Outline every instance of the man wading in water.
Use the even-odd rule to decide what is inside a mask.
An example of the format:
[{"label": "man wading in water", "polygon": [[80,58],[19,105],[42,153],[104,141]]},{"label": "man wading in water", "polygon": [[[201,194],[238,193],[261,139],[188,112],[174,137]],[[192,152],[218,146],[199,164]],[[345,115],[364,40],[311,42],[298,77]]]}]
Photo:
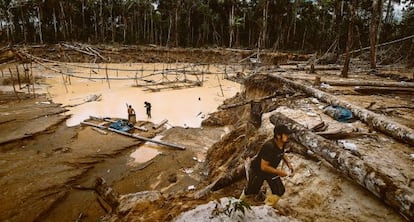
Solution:
[{"label": "man wading in water", "polygon": [[242,195],[240,197],[241,200],[245,200],[247,195],[258,194],[265,179],[269,185],[272,192],[266,196],[265,203],[270,206],[274,207],[280,198],[285,193],[285,188],[280,177],[284,177],[288,175],[288,173],[281,169],[277,168],[282,159],[287,165],[293,176],[293,168],[284,152],[284,145],[288,140],[288,135],[293,132],[283,125],[279,125],[274,127],[274,137],[271,139],[265,142],[258,154],[253,159],[247,177],[248,178],[247,185],[243,191]]}]

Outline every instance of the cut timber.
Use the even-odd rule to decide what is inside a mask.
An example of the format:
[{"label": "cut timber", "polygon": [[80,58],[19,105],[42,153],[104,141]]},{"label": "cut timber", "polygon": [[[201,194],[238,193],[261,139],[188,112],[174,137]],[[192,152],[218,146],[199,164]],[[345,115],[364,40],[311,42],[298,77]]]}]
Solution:
[{"label": "cut timber", "polygon": [[127,136],[142,140],[143,140],[154,143],[170,147],[176,148],[181,150],[185,150],[185,147],[180,145],[173,144],[160,141],[151,139],[144,137],[136,135],[135,135],[121,131],[115,129],[109,128],[107,129],[110,131],[111,131]]},{"label": "cut timber", "polygon": [[394,87],[374,87],[363,86],[359,87],[355,87],[354,91],[365,94],[375,94],[379,93],[384,94],[396,93],[401,94],[414,94],[414,87],[410,88]]},{"label": "cut timber", "polygon": [[186,149],[184,146],[168,143],[140,136],[125,132],[114,129],[96,124],[87,122],[81,122],[81,124],[96,127],[102,129],[106,129],[113,132],[134,138],[150,142],[166,146],[176,148],[181,150],[185,150]]},{"label": "cut timber", "polygon": [[353,155],[339,147],[334,143],[319,136],[318,136],[293,120],[281,114],[270,116],[270,121],[275,125],[283,124],[296,131],[292,134],[292,138],[303,145],[308,149],[312,151],[317,155],[325,159],[336,169],[344,175],[350,178],[368,190],[387,204],[397,210],[410,221],[414,221],[414,194],[413,190],[406,186],[407,185],[392,180],[391,176],[378,171],[358,157]]},{"label": "cut timber", "polygon": [[270,76],[283,83],[295,89],[301,90],[306,93],[315,97],[320,100],[333,105],[342,106],[352,111],[353,115],[359,118],[359,119],[375,129],[393,137],[401,141],[408,143],[414,147],[414,130],[408,127],[395,122],[387,118],[383,115],[380,115],[373,112],[357,106],[343,100],[341,100],[336,97],[317,89],[300,84],[279,76],[270,73]]},{"label": "cut timber", "polygon": [[155,125],[151,128],[156,129],[157,129],[161,127],[169,121],[166,119],[165,119],[163,120],[159,123]]},{"label": "cut timber", "polygon": [[106,135],[109,134],[105,131],[101,129],[94,127],[92,127],[92,129],[103,135]]}]

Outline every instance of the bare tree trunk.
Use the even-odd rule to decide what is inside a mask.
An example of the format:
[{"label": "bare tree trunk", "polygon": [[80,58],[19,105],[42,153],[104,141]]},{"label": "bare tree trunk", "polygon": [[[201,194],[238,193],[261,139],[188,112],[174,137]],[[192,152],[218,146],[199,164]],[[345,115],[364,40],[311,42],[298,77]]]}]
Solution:
[{"label": "bare tree trunk", "polygon": [[338,53],[340,50],[340,41],[341,31],[342,13],[341,7],[342,3],[342,0],[336,0],[335,9],[335,22],[336,28],[335,26],[336,32],[336,38],[337,46],[336,44],[337,50]]},{"label": "bare tree trunk", "polygon": [[53,12],[52,17],[53,17],[54,33],[54,37],[56,41],[57,39],[57,30],[58,32],[57,27],[57,20],[56,15],[55,8],[53,8]]},{"label": "bare tree trunk", "polygon": [[123,29],[123,42],[126,43],[127,31],[128,25],[128,21],[126,16],[124,14],[122,17],[124,26]]},{"label": "bare tree trunk", "polygon": [[264,3],[263,13],[262,18],[262,34],[259,42],[258,43],[258,48],[264,48],[266,47],[267,33],[267,21],[268,17],[269,1],[267,0]]},{"label": "bare tree trunk", "polygon": [[24,16],[22,6],[20,9],[21,14],[22,30],[24,38],[24,42],[27,43],[27,35],[25,25],[26,24]]},{"label": "bare tree trunk", "polygon": [[116,33],[115,24],[115,20],[113,14],[113,3],[111,0],[110,13],[111,29],[112,35],[111,42],[114,43],[115,43]]},{"label": "bare tree trunk", "polygon": [[340,99],[317,89],[306,86],[276,75],[271,75],[271,77],[291,87],[302,91],[317,98],[322,101],[334,105],[342,106],[351,110],[354,116],[358,117],[359,119],[375,129],[384,133],[396,139],[411,145],[414,145],[414,130],[406,126],[400,124],[389,119],[382,115],[380,115],[366,109],[359,107],[348,102]]},{"label": "bare tree trunk", "polygon": [[175,31],[174,29],[175,35],[175,46],[178,47],[179,43],[179,37],[178,22],[179,18],[178,13],[179,15],[179,9],[181,6],[181,1],[177,1],[177,3],[175,11]]},{"label": "bare tree trunk", "polygon": [[372,3],[372,13],[371,17],[370,34],[370,65],[371,69],[376,69],[376,49],[377,35],[377,31],[378,27],[377,24],[378,4],[378,0],[373,0]]},{"label": "bare tree trunk", "polygon": [[[294,0],[292,14],[292,19],[288,30],[287,39],[295,39],[296,31],[296,21],[297,21],[296,17],[298,6],[298,0]],[[292,34],[292,36],[290,36],[291,32],[292,28],[293,29]]]},{"label": "bare tree trunk", "polygon": [[60,21],[61,29],[63,33],[63,40],[66,41],[67,39],[67,28],[65,15],[64,10],[63,3],[61,0],[59,3],[61,11]]},{"label": "bare tree trunk", "polygon": [[85,0],[82,0],[82,4],[81,8],[82,6],[81,12],[82,10],[82,30],[85,30],[86,26],[85,28],[85,8],[86,8],[85,4]]},{"label": "bare tree trunk", "polygon": [[172,17],[170,14],[169,19],[168,34],[167,33],[166,47],[170,46],[169,45],[171,35],[172,23]]},{"label": "bare tree trunk", "polygon": [[98,24],[97,20],[98,20],[96,11],[94,9],[93,11],[94,24],[95,36],[95,41],[97,41],[99,37],[98,36]]},{"label": "bare tree trunk", "polygon": [[150,34],[150,41],[151,43],[155,43],[156,44],[156,42],[154,42],[155,37],[156,35],[154,25],[153,16],[153,12],[151,7],[150,16],[150,21],[151,25]]},{"label": "bare tree trunk", "polygon": [[387,23],[391,23],[391,13],[392,1],[394,0],[388,0],[387,8],[385,17],[384,22]]},{"label": "bare tree trunk", "polygon": [[100,8],[99,15],[100,23],[100,27],[101,41],[104,42],[105,40],[105,28],[106,24],[104,23],[103,8],[103,0],[100,0]]},{"label": "bare tree trunk", "polygon": [[326,160],[336,169],[345,176],[350,178],[368,190],[377,197],[396,210],[411,221],[414,220],[414,192],[404,184],[396,180],[392,180],[392,176],[386,174],[381,171],[376,169],[362,159],[337,146],[335,143],[313,133],[298,123],[282,114],[270,116],[271,122],[275,125],[280,124],[285,125],[297,131],[291,136],[297,141],[319,156]]},{"label": "bare tree trunk", "polygon": [[43,40],[42,25],[42,18],[43,14],[42,9],[40,5],[38,5],[37,10],[39,25],[39,34],[40,44],[43,44]]},{"label": "bare tree trunk", "polygon": [[188,9],[187,24],[187,31],[188,29],[187,36],[187,45],[192,45],[193,37],[193,30],[191,26],[191,19],[192,7],[190,7],[189,11]]},{"label": "bare tree trunk", "polygon": [[234,4],[233,2],[231,10],[229,14],[229,22],[228,20],[229,24],[229,46],[227,46],[231,48],[233,44],[234,32],[235,19],[234,18]]},{"label": "bare tree trunk", "polygon": [[349,4],[348,2],[350,14],[348,24],[348,35],[346,49],[346,53],[344,66],[342,71],[341,74],[342,77],[346,78],[348,77],[348,73],[351,56],[350,49],[351,51],[353,40],[353,28],[356,4],[356,0],[351,0],[351,1]]}]

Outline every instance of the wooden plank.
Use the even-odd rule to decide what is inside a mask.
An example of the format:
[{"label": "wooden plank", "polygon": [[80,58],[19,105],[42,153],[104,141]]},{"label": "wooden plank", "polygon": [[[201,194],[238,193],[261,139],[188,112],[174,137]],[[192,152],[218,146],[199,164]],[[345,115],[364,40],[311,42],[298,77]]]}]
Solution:
[{"label": "wooden plank", "polygon": [[123,135],[138,139],[166,146],[182,150],[185,150],[186,148],[184,146],[170,143],[165,142],[151,139],[149,138],[140,136],[125,132],[114,129],[96,124],[82,121],[81,124],[96,127],[101,129],[105,129]]},{"label": "wooden plank", "polygon": [[108,133],[105,131],[104,131],[101,129],[94,127],[92,127],[92,129],[103,135],[107,135]]},{"label": "wooden plank", "polygon": [[163,120],[159,123],[153,126],[152,128],[154,129],[158,129],[159,128],[168,122],[168,121],[169,120],[165,119]]},{"label": "wooden plank", "polygon": [[110,128],[107,129],[110,131],[111,131],[127,136],[142,140],[149,142],[150,142],[166,146],[179,149],[181,150],[185,150],[186,148],[183,146],[169,143],[156,140],[151,139],[144,137],[136,135],[135,135],[125,132]]}]

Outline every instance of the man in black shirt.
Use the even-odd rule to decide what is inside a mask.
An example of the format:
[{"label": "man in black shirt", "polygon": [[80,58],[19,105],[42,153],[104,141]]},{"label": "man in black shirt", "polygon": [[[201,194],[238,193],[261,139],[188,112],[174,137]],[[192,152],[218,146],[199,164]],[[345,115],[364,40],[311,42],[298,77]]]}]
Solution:
[{"label": "man in black shirt", "polygon": [[274,127],[274,136],[271,140],[266,141],[257,155],[252,161],[247,177],[248,179],[247,186],[244,190],[240,198],[243,200],[245,195],[258,194],[265,179],[270,187],[272,194],[267,196],[265,202],[267,205],[274,206],[285,191],[285,188],[280,178],[289,175],[282,169],[277,168],[282,159],[286,163],[292,174],[293,174],[293,168],[284,152],[284,145],[288,140],[288,135],[293,132],[283,125],[279,125]]}]

